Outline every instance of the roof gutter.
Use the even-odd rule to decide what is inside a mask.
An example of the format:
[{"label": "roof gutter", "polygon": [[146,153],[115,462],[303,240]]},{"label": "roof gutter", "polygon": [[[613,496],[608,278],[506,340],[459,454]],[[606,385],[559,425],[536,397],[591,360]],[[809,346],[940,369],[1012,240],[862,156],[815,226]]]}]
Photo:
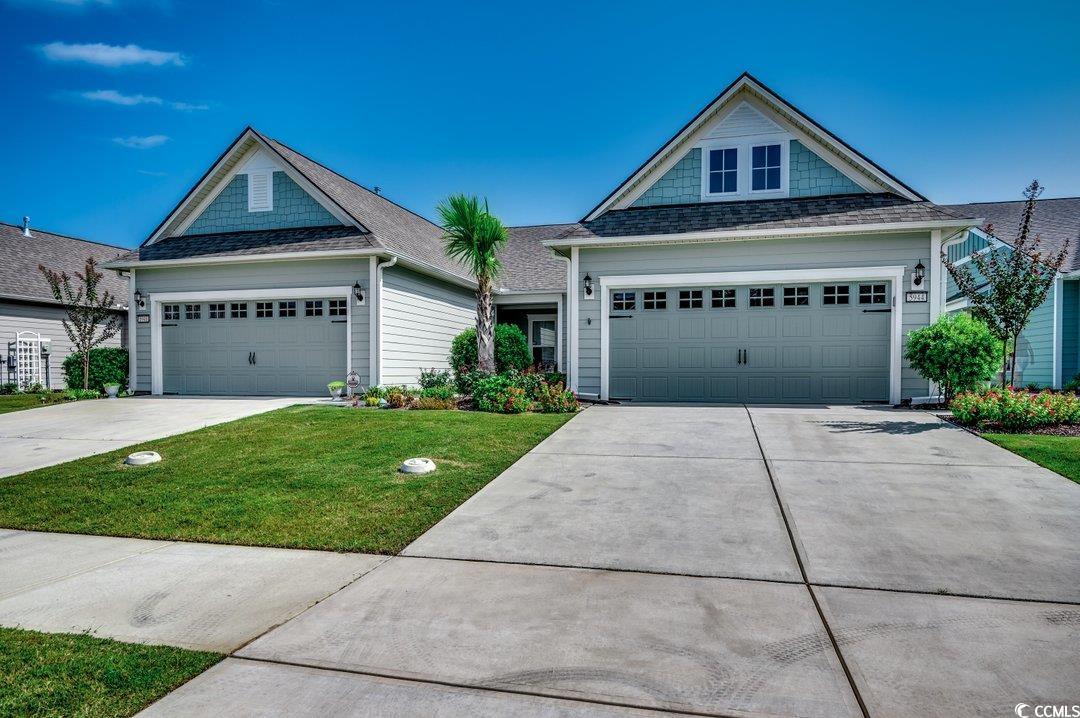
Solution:
[{"label": "roof gutter", "polygon": [[764,239],[888,233],[954,228],[960,229],[972,226],[971,220],[939,220],[937,221],[843,225],[803,228],[772,229],[715,230],[669,234],[640,235],[613,237],[571,238],[548,240],[541,243],[550,248],[624,246],[651,244],[675,244],[720,241],[734,241]]}]

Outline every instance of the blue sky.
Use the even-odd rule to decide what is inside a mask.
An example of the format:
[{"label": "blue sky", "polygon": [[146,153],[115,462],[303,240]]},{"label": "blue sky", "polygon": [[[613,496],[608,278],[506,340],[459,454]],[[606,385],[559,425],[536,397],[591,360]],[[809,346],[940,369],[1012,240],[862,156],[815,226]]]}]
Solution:
[{"label": "blue sky", "polygon": [[988,3],[905,4],[902,15],[884,3],[768,3],[691,3],[623,2],[461,3],[185,2],[181,0],[0,0],[0,71],[2,162],[0,220],[17,224],[26,213],[39,228],[126,246],[140,243],[247,123],[430,218],[439,199],[458,191],[484,195],[508,225],[576,221],[744,69],[909,184],[939,203],[1016,199],[1034,176],[1047,186],[1046,196],[1080,196],[1080,49],[1074,36],[1080,17],[1076,3],[1010,4],[999,9]]}]

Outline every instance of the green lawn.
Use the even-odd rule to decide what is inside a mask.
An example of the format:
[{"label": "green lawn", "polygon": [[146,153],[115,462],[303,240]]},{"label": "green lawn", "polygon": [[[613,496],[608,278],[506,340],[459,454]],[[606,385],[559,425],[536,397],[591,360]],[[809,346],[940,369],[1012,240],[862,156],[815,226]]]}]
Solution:
[{"label": "green lawn", "polygon": [[1080,437],[1025,434],[984,434],[983,436],[994,443],[1074,481],[1080,483]]},{"label": "green lawn", "polygon": [[[9,528],[332,550],[396,553],[519,458],[573,415],[502,415],[460,411],[381,411],[319,406],[296,406],[193,432],[0,480],[0,526]],[[426,456],[437,462],[438,471],[424,476],[408,476],[396,472],[402,459]],[[162,463],[128,468],[121,461],[129,452],[148,449],[161,453]]]},{"label": "green lawn", "polygon": [[0,414],[42,406],[40,394],[12,394],[10,395],[0,395]]},{"label": "green lawn", "polygon": [[87,635],[51,634],[0,627],[0,716],[18,716],[95,717],[130,716],[218,662],[222,655],[169,647],[128,644]]}]

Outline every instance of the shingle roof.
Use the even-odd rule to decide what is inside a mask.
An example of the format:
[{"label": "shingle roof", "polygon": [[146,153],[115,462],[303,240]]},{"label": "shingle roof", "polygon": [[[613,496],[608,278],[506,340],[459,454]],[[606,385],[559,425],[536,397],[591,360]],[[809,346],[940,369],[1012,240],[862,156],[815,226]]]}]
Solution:
[{"label": "shingle roof", "polygon": [[128,261],[146,261],[239,256],[259,254],[338,250],[365,249],[372,248],[371,235],[358,231],[354,226],[336,226],[236,232],[199,235],[187,235],[168,238],[140,248],[121,258]]},{"label": "shingle roof", "polygon": [[890,193],[865,193],[819,197],[707,203],[629,208],[609,211],[592,221],[580,224],[563,236],[568,239],[618,237],[672,234],[717,230],[774,230],[866,224],[964,220],[968,218],[964,214],[923,201],[912,201]]},{"label": "shingle roof", "polygon": [[[0,297],[53,303],[54,299],[48,285],[38,268],[40,264],[55,271],[64,272],[73,277],[75,273],[84,271],[87,258],[92,257],[100,264],[113,259],[128,250],[122,248],[32,229],[32,237],[23,236],[21,227],[0,222]],[[112,270],[104,269],[100,286],[115,296],[117,303],[126,305],[128,297],[127,281]]]},{"label": "shingle roof", "polygon": [[[1080,197],[1037,200],[1035,213],[1032,222],[1032,231],[1040,236],[1043,251],[1057,251],[1068,241],[1070,245],[1062,271],[1080,271]],[[945,206],[952,211],[963,212],[978,217],[983,217],[993,225],[993,235],[1002,241],[1011,244],[1015,241],[1024,201],[1007,201],[963,204]]]},{"label": "shingle roof", "polygon": [[575,223],[512,227],[508,228],[509,240],[499,256],[503,269],[498,280],[499,288],[511,291],[565,291],[566,263],[557,257],[553,251],[542,245],[543,241],[555,238],[576,227]]}]

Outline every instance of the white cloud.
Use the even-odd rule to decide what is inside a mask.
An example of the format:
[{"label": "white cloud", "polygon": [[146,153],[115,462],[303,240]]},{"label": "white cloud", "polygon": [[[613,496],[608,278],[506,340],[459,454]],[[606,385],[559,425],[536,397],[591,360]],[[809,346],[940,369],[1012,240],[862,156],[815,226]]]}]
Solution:
[{"label": "white cloud", "polygon": [[124,137],[115,137],[112,141],[120,146],[135,149],[150,149],[162,145],[170,139],[168,136],[162,135],[138,136],[133,136]]},{"label": "white cloud", "polygon": [[161,98],[139,94],[133,95],[126,95],[114,90],[97,90],[93,91],[86,91],[79,94],[82,98],[93,101],[98,101],[125,106],[134,106],[144,104],[162,105],[163,101]]},{"label": "white cloud", "polygon": [[60,62],[82,62],[105,67],[118,67],[134,65],[143,65],[162,66],[166,65],[183,66],[186,59],[179,53],[145,49],[133,44],[122,46],[107,45],[102,43],[82,44],[72,44],[61,42],[52,42],[41,47],[41,51],[47,59]]},{"label": "white cloud", "polygon": [[197,104],[182,102],[171,102],[170,106],[174,109],[181,111],[201,111],[208,110],[209,106],[205,104]]},{"label": "white cloud", "polygon": [[140,174],[149,176],[154,177],[163,177],[167,176],[167,172],[157,171],[153,171],[140,169],[136,171]]}]

